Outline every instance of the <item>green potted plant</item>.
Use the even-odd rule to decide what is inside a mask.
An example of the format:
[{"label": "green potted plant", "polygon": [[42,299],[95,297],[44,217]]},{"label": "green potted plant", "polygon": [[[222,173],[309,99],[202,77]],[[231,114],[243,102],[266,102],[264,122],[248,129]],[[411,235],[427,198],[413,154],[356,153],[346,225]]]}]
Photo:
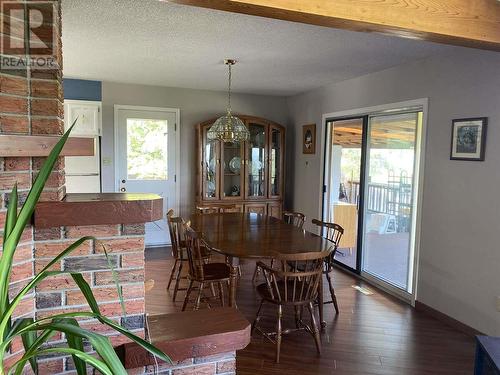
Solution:
[{"label": "green potted plant", "polygon": [[[3,250],[0,260],[0,375],[13,374],[22,374],[24,368],[29,362],[33,371],[37,374],[37,357],[54,353],[72,355],[78,375],[85,375],[87,364],[105,375],[128,374],[124,368],[107,337],[81,328],[76,318],[94,318],[124,335],[163,361],[170,362],[169,357],[145,340],[133,334],[115,322],[102,315],[91,288],[80,273],[67,271],[50,271],[50,267],[68,255],[84,242],[94,237],[83,237],[76,241],[58,255],[34,276],[32,280],[13,297],[9,299],[9,286],[14,254],[23,232],[30,221],[40,195],[58,157],[75,123],[73,123],[70,129],[64,134],[48,156],[30,190],[24,203],[18,212],[17,186],[14,186],[8,207],[3,236]],[[53,276],[69,273],[85,297],[90,308],[88,312],[73,312],[59,314],[40,319],[22,318],[13,321],[12,314],[23,298],[42,281]],[[14,363],[8,371],[4,367],[4,359],[12,342],[17,337],[21,337],[25,352],[23,356]],[[64,333],[68,346],[55,347],[45,345],[49,339],[57,333]],[[84,352],[84,341],[90,343],[98,355],[97,357]],[[109,261],[112,272],[114,272]]]}]

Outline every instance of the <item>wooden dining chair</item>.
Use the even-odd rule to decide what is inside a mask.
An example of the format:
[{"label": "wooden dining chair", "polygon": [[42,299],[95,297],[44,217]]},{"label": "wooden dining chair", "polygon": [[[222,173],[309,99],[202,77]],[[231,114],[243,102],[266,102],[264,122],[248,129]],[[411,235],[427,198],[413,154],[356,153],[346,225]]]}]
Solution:
[{"label": "wooden dining chair", "polygon": [[335,310],[338,315],[339,311],[338,304],[332,281],[331,273],[333,269],[334,259],[344,232],[343,227],[336,223],[324,222],[313,218],[312,223],[320,228],[321,228],[321,235],[328,239],[332,244],[332,251],[331,255],[327,258],[325,258],[323,273],[325,274],[328,281],[329,288],[331,297],[331,301],[325,301],[324,304],[328,304],[333,303]]},{"label": "wooden dining chair", "polygon": [[298,228],[302,229],[305,221],[306,217],[303,213],[297,212],[284,211],[283,214],[283,221],[287,223],[295,226]]},{"label": "wooden dining chair", "polygon": [[[171,241],[172,256],[173,256],[175,260],[170,275],[167,290],[170,290],[171,284],[175,279],[173,298],[174,303],[178,293],[178,291],[183,291],[188,289],[186,288],[179,288],[181,278],[182,279],[187,279],[182,274],[183,264],[189,261],[186,252],[186,246],[184,238],[184,227],[186,224],[184,220],[180,217],[175,217],[173,209],[170,209],[167,213],[167,220]],[[206,263],[210,258],[210,252],[205,246],[202,250],[202,257]]]},{"label": "wooden dining chair", "polygon": [[[233,204],[229,205],[225,204],[227,205],[220,205],[202,206],[198,206],[197,205],[196,210],[198,214],[207,214],[226,213],[230,213],[241,212],[240,208],[237,205]],[[242,276],[242,272],[241,267],[239,264],[237,267],[238,276],[240,277]],[[229,260],[226,256],[226,262],[229,266]]]},{"label": "wooden dining chair", "polygon": [[[285,211],[282,216],[285,223],[293,225],[301,230],[305,221],[306,217],[303,213],[297,212]],[[254,284],[260,272],[260,270],[258,266],[258,262],[256,264],[252,278],[252,281]],[[271,267],[273,266],[272,259],[271,261]]]},{"label": "wooden dining chair", "polygon": [[231,270],[229,265],[225,263],[215,263],[205,262],[203,255],[203,248],[205,248],[201,233],[196,232],[188,226],[185,226],[185,240],[187,252],[189,268],[188,278],[189,280],[189,286],[183,304],[182,311],[186,310],[190,295],[194,289],[194,284],[198,283],[198,293],[195,302],[194,309],[198,310],[202,301],[209,303],[209,299],[205,295],[204,291],[207,286],[211,288],[214,295],[214,286],[218,287],[219,300],[221,305],[225,307],[224,290],[224,284],[229,288],[230,272]]},{"label": "wooden dining chair", "polygon": [[230,204],[232,205],[219,205],[201,206],[197,206],[196,208],[196,212],[200,214],[205,214],[224,213],[239,212],[239,211],[238,207],[234,204]]},{"label": "wooden dining chair", "polygon": [[[261,302],[252,327],[252,333],[257,330],[272,342],[276,344],[276,363],[279,363],[282,335],[299,330],[305,330],[313,336],[318,354],[322,353],[318,326],[313,307],[313,303],[317,300],[319,285],[323,272],[324,259],[330,256],[331,250],[326,251],[294,254],[281,254],[275,258],[277,268],[273,268],[262,262],[258,263],[263,272],[265,282],[257,286],[257,291],[261,298]],[[269,303],[277,306],[277,315],[276,332],[265,332],[259,325],[263,303]],[[291,329],[282,329],[283,307],[294,307],[296,328]],[[310,318],[310,324],[305,323],[302,317],[303,307],[308,307]],[[289,262],[296,266],[289,270]]]}]

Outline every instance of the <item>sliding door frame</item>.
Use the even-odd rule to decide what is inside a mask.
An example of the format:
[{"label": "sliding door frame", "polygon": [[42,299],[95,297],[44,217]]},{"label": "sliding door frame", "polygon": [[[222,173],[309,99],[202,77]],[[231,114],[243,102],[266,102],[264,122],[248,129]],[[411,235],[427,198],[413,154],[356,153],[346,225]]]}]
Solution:
[{"label": "sliding door frame", "polygon": [[326,188],[327,168],[329,133],[328,122],[357,118],[363,118],[363,127],[362,150],[365,150],[368,134],[368,119],[370,115],[397,113],[408,110],[422,111],[422,124],[416,140],[415,168],[418,168],[418,176],[416,180],[417,190],[413,195],[416,200],[414,217],[415,219],[414,232],[412,236],[414,256],[413,263],[412,294],[404,293],[399,289],[361,272],[363,231],[364,183],[366,175],[366,152],[362,151],[360,183],[360,209],[358,213],[357,254],[357,270],[346,268],[353,271],[366,281],[373,284],[391,294],[408,302],[414,307],[417,298],[418,286],[418,267],[421,239],[422,204],[424,181],[425,154],[428,108],[428,98],[422,98],[413,100],[392,103],[376,106],[360,108],[322,114],[320,145],[321,154],[320,161],[323,167],[320,171],[320,180],[323,187],[319,196],[319,214],[324,220],[325,209],[324,205]]},{"label": "sliding door frame", "polygon": [[[342,121],[359,119],[362,120],[362,136],[361,149],[360,172],[359,197],[358,205],[357,224],[358,228],[363,228],[364,212],[365,185],[366,171],[366,154],[363,150],[367,147],[367,132],[369,117],[368,115],[361,115],[359,116],[350,116],[344,117],[326,118],[323,123],[325,129],[323,142],[324,144],[322,158],[324,160],[322,173],[323,177],[322,179],[323,183],[320,217],[324,220],[329,221],[326,217],[328,212],[326,208],[331,206],[328,195],[329,191],[327,188],[331,181],[331,168],[329,164],[331,160],[331,154],[332,150],[329,143],[333,126],[327,124]],[[335,259],[334,262],[340,266],[350,271],[359,275],[361,274],[361,253],[363,238],[363,232],[358,230],[356,242],[356,267],[355,269]],[[328,200],[328,205],[324,203]]]}]

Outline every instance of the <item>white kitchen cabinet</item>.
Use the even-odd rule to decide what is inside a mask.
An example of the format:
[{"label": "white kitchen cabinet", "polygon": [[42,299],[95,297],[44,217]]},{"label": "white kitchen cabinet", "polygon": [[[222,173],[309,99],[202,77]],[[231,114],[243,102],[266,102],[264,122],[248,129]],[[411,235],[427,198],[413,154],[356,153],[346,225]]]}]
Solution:
[{"label": "white kitchen cabinet", "polygon": [[102,125],[101,102],[74,100],[65,100],[64,104],[65,114],[65,129],[67,130],[73,123],[76,118],[77,122],[71,133],[71,136],[90,137],[100,136],[101,134]]},{"label": "white kitchen cabinet", "polygon": [[66,189],[67,193],[97,193],[101,192],[100,170],[100,146],[101,124],[101,102],[74,100],[65,100],[65,128],[68,129],[77,118],[76,124],[71,133],[73,137],[90,137],[95,139],[95,148],[93,156],[75,156],[65,157]]}]

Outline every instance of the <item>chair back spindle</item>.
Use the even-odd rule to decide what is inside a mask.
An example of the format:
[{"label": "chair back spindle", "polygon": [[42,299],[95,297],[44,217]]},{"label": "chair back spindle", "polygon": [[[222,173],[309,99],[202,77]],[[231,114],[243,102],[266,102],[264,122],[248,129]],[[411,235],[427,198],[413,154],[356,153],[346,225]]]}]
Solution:
[{"label": "chair back spindle", "polygon": [[203,253],[204,244],[202,238],[202,234],[193,230],[193,229],[186,225],[185,228],[185,240],[188,258],[189,270],[189,275],[192,280],[201,281],[205,280],[204,270],[204,266],[206,263],[206,257]]},{"label": "chair back spindle", "polygon": [[331,256],[332,260],[333,259],[340,244],[341,239],[343,235],[344,231],[343,227],[338,224],[334,223],[326,222],[315,219],[313,218],[312,223],[318,226],[321,230],[321,235],[333,243],[333,250]]},{"label": "chair back spindle", "polygon": [[273,268],[263,263],[258,265],[262,268],[269,296],[270,301],[280,304],[304,305],[316,300],[318,291],[318,286],[322,276],[324,259],[331,255],[331,249],[326,251],[296,254],[281,254],[276,257],[275,261],[281,268]]},{"label": "chair back spindle", "polygon": [[171,240],[172,254],[174,258],[178,259],[182,259],[182,249],[184,246],[184,229],[185,221],[180,217],[175,217],[173,209],[170,209],[167,213],[167,221]]},{"label": "chair back spindle", "polygon": [[302,229],[305,221],[306,217],[303,213],[297,212],[293,212],[285,211],[283,214],[283,221],[296,227]]}]

